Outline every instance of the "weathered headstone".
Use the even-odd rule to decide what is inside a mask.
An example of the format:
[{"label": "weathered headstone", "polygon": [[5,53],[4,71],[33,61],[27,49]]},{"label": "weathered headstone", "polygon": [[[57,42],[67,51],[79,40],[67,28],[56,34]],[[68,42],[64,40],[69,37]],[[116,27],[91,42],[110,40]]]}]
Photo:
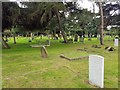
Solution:
[{"label": "weathered headstone", "polygon": [[114,41],[114,46],[118,46],[119,41],[120,40],[116,39]]},{"label": "weathered headstone", "polygon": [[84,38],[83,35],[80,39],[80,42],[84,42]]},{"label": "weathered headstone", "polygon": [[42,45],[41,50],[41,55],[43,58],[47,58],[48,57],[48,53],[44,45],[43,47]]},{"label": "weathered headstone", "polygon": [[74,41],[77,42],[78,42],[78,35],[76,33],[75,36]]},{"label": "weathered headstone", "polygon": [[99,87],[102,88],[104,87],[104,57],[97,55],[90,55],[89,58],[89,83],[91,84]]},{"label": "weathered headstone", "polygon": [[100,35],[97,35],[97,39],[100,40]]},{"label": "weathered headstone", "polygon": [[50,40],[46,40],[46,44],[50,46]]}]

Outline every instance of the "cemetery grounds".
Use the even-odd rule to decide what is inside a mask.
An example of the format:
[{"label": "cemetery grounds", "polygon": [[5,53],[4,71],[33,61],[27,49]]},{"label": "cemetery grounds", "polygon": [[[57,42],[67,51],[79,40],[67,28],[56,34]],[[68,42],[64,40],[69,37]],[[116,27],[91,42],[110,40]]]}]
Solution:
[{"label": "cemetery grounds", "polygon": [[[105,88],[118,88],[118,47],[114,47],[114,43],[112,38],[107,37],[104,39],[105,45],[101,46],[101,48],[93,48],[92,45],[97,44],[95,45],[99,45],[99,40],[96,39],[98,38],[92,38],[92,41],[88,41],[86,37],[84,43],[80,42],[74,43],[65,44],[60,42],[60,40],[51,40],[51,44],[50,46],[46,48],[48,52],[48,58],[43,58],[41,57],[40,48],[31,48],[30,45],[32,44],[36,44],[36,41],[40,40],[38,39],[40,38],[34,39],[31,43],[30,41],[29,43],[25,36],[25,38],[22,37],[17,39],[17,44],[13,44],[13,38],[10,38],[8,43],[11,47],[11,49],[3,49],[2,52],[2,87],[5,88],[96,88],[98,87],[89,84],[88,82],[89,78],[89,74],[88,59],[86,59],[71,61],[64,59],[60,57],[61,54],[72,58],[83,56],[88,56],[94,54],[103,56],[105,61],[104,85]],[[105,50],[106,45],[107,46],[111,46],[115,48],[115,51],[109,51]],[[48,39],[45,36],[44,38],[39,41],[43,42]],[[84,49],[84,48],[88,51],[80,51],[76,49]]]}]

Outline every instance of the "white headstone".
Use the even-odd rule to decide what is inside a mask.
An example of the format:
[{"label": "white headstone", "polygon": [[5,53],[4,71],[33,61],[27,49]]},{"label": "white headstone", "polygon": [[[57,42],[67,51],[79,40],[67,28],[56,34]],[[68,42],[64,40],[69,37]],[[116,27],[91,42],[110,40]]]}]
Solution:
[{"label": "white headstone", "polygon": [[116,39],[114,41],[114,46],[118,46],[119,41],[120,40]]},{"label": "white headstone", "polygon": [[89,83],[93,85],[95,85],[101,88],[105,87],[104,86],[104,57],[97,55],[90,55],[89,58]]}]

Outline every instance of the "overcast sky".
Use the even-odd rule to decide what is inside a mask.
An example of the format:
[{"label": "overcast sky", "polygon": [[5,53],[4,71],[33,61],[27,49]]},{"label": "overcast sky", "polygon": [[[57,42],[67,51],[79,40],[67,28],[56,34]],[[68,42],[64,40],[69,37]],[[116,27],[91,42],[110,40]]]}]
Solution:
[{"label": "overcast sky", "polygon": [[[91,2],[87,0],[78,0],[77,3],[80,7],[84,9],[88,9],[89,11],[93,11],[93,6],[92,2]],[[20,5],[19,1],[30,1],[28,0],[11,0],[9,1],[13,1],[11,2],[17,1],[20,7],[21,7],[21,3]],[[96,4],[94,4],[95,8],[95,13],[98,13],[99,11],[99,9]],[[68,0],[66,1],[70,1],[72,0]]]},{"label": "overcast sky", "polygon": [[[78,0],[77,2],[80,6],[81,7],[84,9],[88,9],[88,10],[93,12],[93,2],[86,0]],[[99,11],[99,10],[98,6],[94,3],[95,14],[96,13],[100,12]]]}]

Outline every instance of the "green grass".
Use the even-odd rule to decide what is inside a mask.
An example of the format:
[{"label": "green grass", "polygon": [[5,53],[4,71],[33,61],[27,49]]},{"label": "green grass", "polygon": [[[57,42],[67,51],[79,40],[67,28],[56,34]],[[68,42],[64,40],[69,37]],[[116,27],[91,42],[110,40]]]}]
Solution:
[{"label": "green grass", "polygon": [[[105,46],[113,46],[113,43],[112,38],[109,42],[107,37],[106,39],[105,37],[105,45],[98,49],[90,47],[94,44],[99,44],[99,41],[95,38],[91,40],[93,41],[87,41],[89,40],[85,39],[85,43],[78,43],[64,44],[59,42],[59,40],[51,40],[51,46],[46,48],[47,49],[49,56],[48,58],[41,58],[40,49],[41,48],[31,48],[29,45],[37,43],[35,39],[33,42],[28,43],[28,40],[25,38],[21,38],[17,39],[17,44],[13,44],[13,39],[10,39],[9,44],[11,47],[11,49],[3,49],[2,58],[2,67],[3,71],[2,74],[3,84],[3,88],[96,88],[96,87],[89,84],[88,83],[88,61],[87,59],[71,61],[66,60],[59,57],[62,53],[63,54],[69,57],[75,57],[86,56],[91,54],[95,54],[99,55],[104,56],[105,60],[105,73],[104,82],[105,88],[118,88],[118,47],[113,47],[117,50],[110,52],[109,52],[105,50]],[[88,52],[78,51],[76,50],[80,48],[86,48],[90,51]],[[45,38],[39,41],[44,42],[46,38]],[[94,52],[91,51],[95,50],[94,51]]]}]

